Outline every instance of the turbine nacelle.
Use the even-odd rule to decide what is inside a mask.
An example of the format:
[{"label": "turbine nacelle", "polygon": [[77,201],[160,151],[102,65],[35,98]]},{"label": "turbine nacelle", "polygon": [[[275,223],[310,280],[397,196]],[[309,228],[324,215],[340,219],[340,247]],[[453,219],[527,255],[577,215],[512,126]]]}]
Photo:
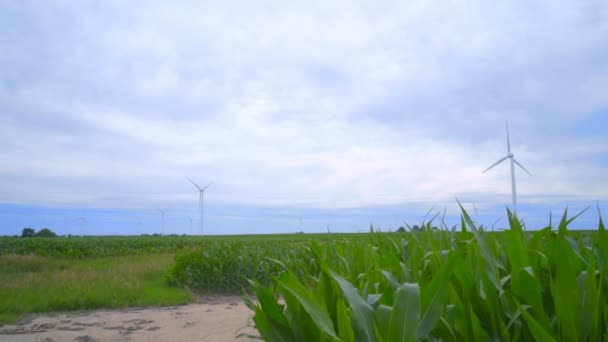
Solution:
[{"label": "turbine nacelle", "polygon": [[201,234],[203,234],[204,230],[204,223],[203,219],[204,211],[204,192],[207,188],[213,184],[213,182],[211,182],[205,186],[201,188],[198,184],[188,177],[186,177],[199,191],[199,200],[200,220],[200,226]]},{"label": "turbine nacelle", "polygon": [[511,151],[510,135],[509,134],[508,121],[506,125],[507,145],[507,155],[499,160],[482,172],[484,173],[495,167],[497,165],[510,158],[511,164],[511,174],[512,196],[512,204],[513,204],[512,208],[515,215],[517,211],[517,206],[515,174],[515,169],[514,165],[516,165],[524,171],[530,175],[532,174],[522,165],[515,159],[514,155]]},{"label": "turbine nacelle", "polygon": [[202,188],[196,183],[191,179],[188,176],[187,178],[200,192],[204,192],[209,186],[213,184],[213,182],[210,182],[209,184]]}]

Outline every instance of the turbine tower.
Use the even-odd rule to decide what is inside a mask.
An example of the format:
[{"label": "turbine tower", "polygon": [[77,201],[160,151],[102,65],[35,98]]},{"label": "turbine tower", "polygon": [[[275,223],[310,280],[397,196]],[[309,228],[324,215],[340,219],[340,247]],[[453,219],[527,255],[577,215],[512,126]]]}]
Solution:
[{"label": "turbine tower", "polygon": [[507,143],[507,155],[499,160],[481,173],[486,172],[507,159],[510,159],[511,180],[512,190],[512,210],[514,215],[517,216],[517,201],[516,188],[515,173],[515,169],[514,165],[517,164],[522,170],[531,175],[531,173],[527,170],[514,158],[514,154],[511,152],[509,131],[508,122],[506,123]]},{"label": "turbine tower", "polygon": [[161,216],[161,235],[165,234],[164,233],[165,227],[165,217],[166,209],[162,209],[158,208],[157,210],[160,212]]},{"label": "turbine tower", "polygon": [[203,235],[204,229],[204,223],[203,219],[204,215],[204,192],[209,186],[213,184],[213,182],[209,183],[209,184],[202,188],[191,179],[189,177],[188,179],[199,191],[199,199],[200,219],[200,225],[201,235]]},{"label": "turbine tower", "polygon": [[87,222],[86,217],[81,216],[80,218],[79,216],[79,220],[81,224],[80,228],[80,232],[82,236],[84,236],[84,232],[86,225]]}]

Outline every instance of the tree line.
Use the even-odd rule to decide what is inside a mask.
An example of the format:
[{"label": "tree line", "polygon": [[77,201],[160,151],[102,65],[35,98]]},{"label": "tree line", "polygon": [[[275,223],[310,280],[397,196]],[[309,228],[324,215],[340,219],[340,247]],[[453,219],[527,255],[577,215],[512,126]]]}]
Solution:
[{"label": "tree line", "polygon": [[40,229],[37,233],[35,229],[27,227],[28,228],[23,228],[21,236],[22,238],[31,237],[55,237],[57,236],[53,231],[48,228],[46,228]]}]

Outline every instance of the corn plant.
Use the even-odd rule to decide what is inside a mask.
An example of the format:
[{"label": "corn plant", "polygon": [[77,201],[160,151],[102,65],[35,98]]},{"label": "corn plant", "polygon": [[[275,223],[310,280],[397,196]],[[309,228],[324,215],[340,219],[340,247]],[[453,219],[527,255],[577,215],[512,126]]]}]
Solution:
[{"label": "corn plant", "polygon": [[237,293],[249,284],[247,279],[252,278],[263,284],[267,284],[271,281],[273,276],[280,274],[284,266],[279,265],[275,259],[280,259],[285,263],[291,266],[301,278],[306,273],[313,272],[316,266],[306,252],[302,243],[297,242],[261,241],[256,242],[232,240],[210,242],[203,247],[178,253],[175,258],[175,265],[171,270],[168,276],[169,281],[173,284],[201,292],[228,292]]},{"label": "corn plant", "polygon": [[567,227],[576,217],[568,218],[567,210],[556,228],[549,226],[534,232],[525,232],[518,218],[508,211],[510,230],[498,233],[488,233],[476,226],[463,207],[460,231],[433,230],[429,222],[421,231],[404,234],[371,233],[367,241],[339,241],[323,244],[309,242],[305,248],[317,265],[309,269],[317,271],[298,276],[297,269],[278,262],[283,269],[268,286],[253,279],[249,282],[256,300],[246,297],[246,303],[254,311],[253,322],[262,339],[270,341],[392,341],[598,341],[608,339],[608,236],[601,218],[597,232],[582,234],[569,231]]}]

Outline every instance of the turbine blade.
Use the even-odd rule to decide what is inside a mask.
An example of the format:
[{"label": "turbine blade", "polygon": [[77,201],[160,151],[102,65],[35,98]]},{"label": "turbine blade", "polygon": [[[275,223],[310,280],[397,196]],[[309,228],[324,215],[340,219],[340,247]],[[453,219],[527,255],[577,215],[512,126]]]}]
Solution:
[{"label": "turbine blade", "polygon": [[212,182],[210,183],[204,187],[201,191],[203,191],[213,184],[215,182]]},{"label": "turbine blade", "polygon": [[516,164],[523,170],[531,176],[532,176],[532,174],[520,164],[517,160],[513,158],[514,163]]},{"label": "turbine blade", "polygon": [[188,177],[186,177],[195,187],[199,189],[199,191],[203,191],[202,190],[199,185],[194,182],[193,180]]},{"label": "turbine blade", "polygon": [[510,137],[509,133],[508,120],[506,123],[507,142],[508,152],[509,155],[511,153],[510,142]]},{"label": "turbine blade", "polygon": [[510,157],[508,156],[506,156],[502,158],[495,163],[491,166],[482,172],[482,174],[488,171],[505,160]]}]

